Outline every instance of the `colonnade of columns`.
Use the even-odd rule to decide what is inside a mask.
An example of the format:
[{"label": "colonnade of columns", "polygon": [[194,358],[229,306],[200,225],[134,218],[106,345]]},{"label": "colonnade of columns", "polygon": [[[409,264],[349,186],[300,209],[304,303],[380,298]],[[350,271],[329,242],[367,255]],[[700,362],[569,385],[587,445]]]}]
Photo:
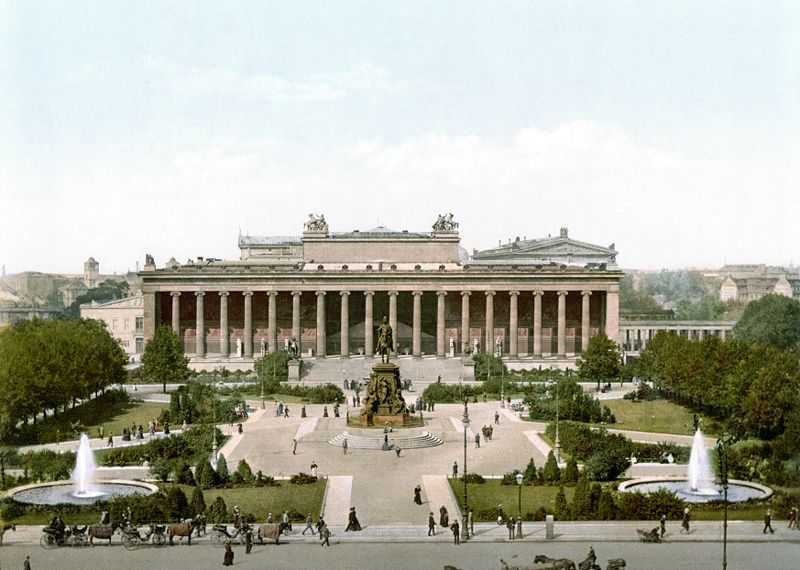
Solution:
[{"label": "colonnade of columns", "polygon": [[732,330],[732,326],[726,327],[711,324],[707,325],[689,326],[681,325],[676,323],[674,324],[639,326],[624,325],[621,335],[621,339],[623,346],[626,350],[644,350],[655,335],[660,331],[666,331],[698,340],[702,340],[707,336],[718,336],[724,341],[727,337],[727,333]]},{"label": "colonnade of columns", "polygon": [[[509,295],[508,320],[510,335],[508,357],[519,357],[518,331],[519,327],[519,298],[523,295],[531,295],[533,300],[533,357],[542,356],[542,306],[543,290],[524,291],[512,290],[505,293]],[[220,352],[227,356],[231,350],[228,310],[229,291],[214,292],[195,291],[196,315],[195,355],[206,355],[206,341],[204,311],[205,296],[217,294],[220,301]],[[591,290],[557,290],[557,356],[565,356],[567,352],[567,297],[573,295],[581,294],[581,338],[584,351],[590,335]],[[462,350],[468,346],[470,335],[470,304],[472,296],[482,295],[485,306],[485,328],[484,351],[493,351],[496,346],[494,300],[498,292],[491,290],[461,290],[461,328]],[[440,290],[436,292],[436,356],[445,357],[447,349],[446,326],[446,296],[457,292]],[[316,357],[326,357],[326,297],[334,291],[316,291]],[[340,297],[340,356],[350,356],[350,301],[353,291],[337,291]],[[364,307],[364,355],[374,355],[374,314],[373,299],[376,291],[363,291]],[[411,291],[413,300],[412,317],[412,355],[422,356],[422,290]],[[243,357],[253,357],[253,291],[243,293],[244,306]],[[278,291],[267,291],[268,305],[267,344],[270,352],[278,350],[277,319]],[[618,292],[605,290],[605,333],[615,340],[618,335]],[[301,338],[301,291],[292,291],[292,335],[296,340]],[[395,353],[397,348],[398,315],[397,300],[399,291],[388,290],[389,322],[395,332]],[[180,308],[182,292],[170,292],[172,300],[172,329],[180,337]]]}]

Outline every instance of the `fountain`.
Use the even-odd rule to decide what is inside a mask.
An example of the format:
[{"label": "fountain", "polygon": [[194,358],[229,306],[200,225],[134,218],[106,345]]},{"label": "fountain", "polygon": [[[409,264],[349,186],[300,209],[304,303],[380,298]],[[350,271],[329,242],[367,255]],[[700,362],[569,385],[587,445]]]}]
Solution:
[{"label": "fountain", "polygon": [[111,480],[100,482],[95,480],[96,463],[88,436],[84,432],[81,436],[71,480],[22,486],[9,491],[8,495],[17,501],[25,503],[44,504],[52,505],[65,503],[74,504],[91,504],[118,496],[139,495],[149,495],[159,490],[156,486],[146,483],[124,480]]},{"label": "fountain", "polygon": [[[692,445],[686,478],[665,477],[661,478],[643,478],[625,482],[619,485],[619,492],[639,492],[648,493],[663,489],[672,491],[685,501],[695,503],[722,500],[722,487],[716,484],[714,475],[702,432],[698,429],[693,436]],[[730,480],[728,488],[728,502],[741,502],[753,499],[760,500],[765,499],[772,495],[772,489],[756,483],[734,480]]]}]

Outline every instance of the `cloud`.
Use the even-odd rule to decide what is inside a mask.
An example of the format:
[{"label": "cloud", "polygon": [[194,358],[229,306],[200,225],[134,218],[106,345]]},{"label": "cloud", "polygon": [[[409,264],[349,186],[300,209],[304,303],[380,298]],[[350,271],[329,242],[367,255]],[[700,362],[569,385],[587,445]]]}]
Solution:
[{"label": "cloud", "polygon": [[362,63],[342,71],[308,75],[303,77],[293,77],[260,71],[248,72],[233,67],[211,66],[188,66],[160,58],[150,58],[145,61],[145,67],[159,77],[175,92],[183,95],[204,96],[218,95],[228,97],[284,103],[289,102],[326,102],[369,93],[391,93],[406,89],[409,83],[393,77],[387,69],[370,63]]}]

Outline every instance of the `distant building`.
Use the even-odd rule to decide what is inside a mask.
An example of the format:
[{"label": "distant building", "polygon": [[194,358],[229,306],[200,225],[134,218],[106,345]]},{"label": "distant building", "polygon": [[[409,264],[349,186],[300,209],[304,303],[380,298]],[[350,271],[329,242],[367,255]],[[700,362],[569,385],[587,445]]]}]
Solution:
[{"label": "distant building", "polygon": [[725,276],[720,287],[720,300],[724,302],[735,301],[746,303],[759,299],[769,294],[776,294],[791,297],[800,296],[800,274],[793,273],[785,268],[761,264],[759,265],[727,265],[722,268],[719,273]]},{"label": "distant building", "polygon": [[100,303],[94,302],[80,305],[80,314],[81,318],[100,320],[105,323],[110,334],[117,340],[128,355],[131,361],[138,361],[144,349],[144,307],[142,295]]},{"label": "distant building", "polygon": [[85,286],[90,289],[96,287],[99,283],[99,263],[91,256],[84,264],[84,278],[83,278]]},{"label": "distant building", "polygon": [[38,307],[0,307],[0,328],[11,325],[21,321],[31,320],[35,318],[44,319],[50,319],[55,317],[61,313],[60,309],[56,308]]}]

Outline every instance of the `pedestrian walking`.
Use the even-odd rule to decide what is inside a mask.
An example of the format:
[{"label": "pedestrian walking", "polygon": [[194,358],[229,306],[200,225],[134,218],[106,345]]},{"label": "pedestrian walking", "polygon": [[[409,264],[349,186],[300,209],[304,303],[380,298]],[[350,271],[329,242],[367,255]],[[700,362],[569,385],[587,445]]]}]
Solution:
[{"label": "pedestrian walking", "polygon": [[315,477],[317,476],[318,469],[318,465],[316,464],[315,460],[312,460],[312,462],[310,466],[310,470],[311,474]]},{"label": "pedestrian walking", "polygon": [[301,418],[306,418],[307,416],[306,406],[304,405],[302,405],[301,410]]},{"label": "pedestrian walking", "polygon": [[320,535],[321,537],[322,531],[322,530],[326,525],[324,518],[320,515],[316,524],[316,527],[317,531]]},{"label": "pedestrian walking", "polygon": [[496,411],[494,416],[494,420],[495,424],[499,424],[500,416],[499,412],[497,411]]},{"label": "pedestrian walking", "polygon": [[306,526],[301,534],[305,535],[307,531],[311,531],[312,532],[312,536],[315,535],[315,532],[312,518],[311,513],[308,513],[306,519]]},{"label": "pedestrian walking", "polygon": [[435,528],[436,526],[433,512],[429,512],[428,523],[428,536],[434,536],[436,535]]},{"label": "pedestrian walking", "polygon": [[234,553],[232,549],[231,543],[229,540],[225,542],[225,547],[223,561],[223,566],[232,566],[234,559]]},{"label": "pedestrian walking", "polygon": [[460,526],[457,520],[455,520],[450,527],[453,534],[454,541],[454,545],[460,545]]},{"label": "pedestrian walking", "polygon": [[323,409],[323,417],[325,418],[329,417],[327,406],[324,406]]},{"label": "pedestrian walking", "polygon": [[667,518],[665,514],[662,514],[659,521],[660,527],[660,537],[662,538],[665,536],[666,532],[666,522]]},{"label": "pedestrian walking", "polygon": [[797,519],[798,511],[796,507],[790,509],[788,517],[788,528],[791,529],[796,528],[797,524]]},{"label": "pedestrian walking", "polygon": [[28,555],[27,554],[23,565],[23,570],[31,570],[30,556]]},{"label": "pedestrian walking", "polygon": [[346,437],[345,437],[342,442],[343,454],[346,455],[348,451],[348,441]]},{"label": "pedestrian walking", "polygon": [[112,448],[113,448],[114,443],[113,439],[113,435],[114,434],[110,433],[108,438],[107,447]]},{"label": "pedestrian walking", "polygon": [[513,517],[508,517],[510,518],[506,521],[506,525],[508,532],[509,537],[508,535],[509,540],[513,540],[514,538],[514,533],[515,521]]},{"label": "pedestrian walking", "polygon": [[361,531],[362,529],[361,525],[357,518],[356,511],[355,507],[351,507],[348,517],[348,524],[344,532],[353,531]]},{"label": "pedestrian walking", "polygon": [[293,438],[292,443],[292,451],[293,455],[296,455],[297,446],[297,442],[298,443],[296,438]]},{"label": "pedestrian walking", "polygon": [[287,419],[291,416],[289,414],[289,410],[288,406],[284,406],[284,418],[288,418]]},{"label": "pedestrian walking", "polygon": [[393,444],[394,450],[396,454],[396,455],[399,459],[402,450],[399,445]]},{"label": "pedestrian walking", "polygon": [[267,524],[271,524],[274,522],[273,518],[273,514],[270,512],[269,511],[266,521]]},{"label": "pedestrian walking", "polygon": [[458,476],[458,466],[457,461],[455,461],[453,462],[452,471],[452,475],[453,479],[456,479]]},{"label": "pedestrian walking", "polygon": [[422,505],[421,492],[421,487],[420,485],[416,485],[414,489],[414,503],[418,505]]},{"label": "pedestrian walking", "polygon": [[476,433],[474,437],[475,444],[475,448],[480,448],[480,433]]},{"label": "pedestrian walking", "polygon": [[440,514],[440,524],[443,528],[447,528],[449,525],[449,516],[446,506],[442,505],[439,510]]},{"label": "pedestrian walking", "polygon": [[247,523],[245,530],[245,540],[246,554],[250,554],[252,550],[253,542],[253,527]]},{"label": "pedestrian walking", "polygon": [[680,532],[690,533],[690,511],[688,507],[683,510],[684,511],[682,519],[682,531]]},{"label": "pedestrian walking", "polygon": [[283,515],[282,516],[282,522],[285,527],[290,531],[292,531],[292,527],[289,516],[288,511],[284,511]]},{"label": "pedestrian walking", "polygon": [[764,516],[764,525],[763,534],[767,534],[766,533],[768,529],[771,534],[774,534],[774,530],[771,525],[772,517],[771,509],[768,509]]},{"label": "pedestrian walking", "polygon": [[331,533],[327,525],[324,523],[320,530],[321,547],[329,546],[330,548],[330,544],[329,540]]}]

